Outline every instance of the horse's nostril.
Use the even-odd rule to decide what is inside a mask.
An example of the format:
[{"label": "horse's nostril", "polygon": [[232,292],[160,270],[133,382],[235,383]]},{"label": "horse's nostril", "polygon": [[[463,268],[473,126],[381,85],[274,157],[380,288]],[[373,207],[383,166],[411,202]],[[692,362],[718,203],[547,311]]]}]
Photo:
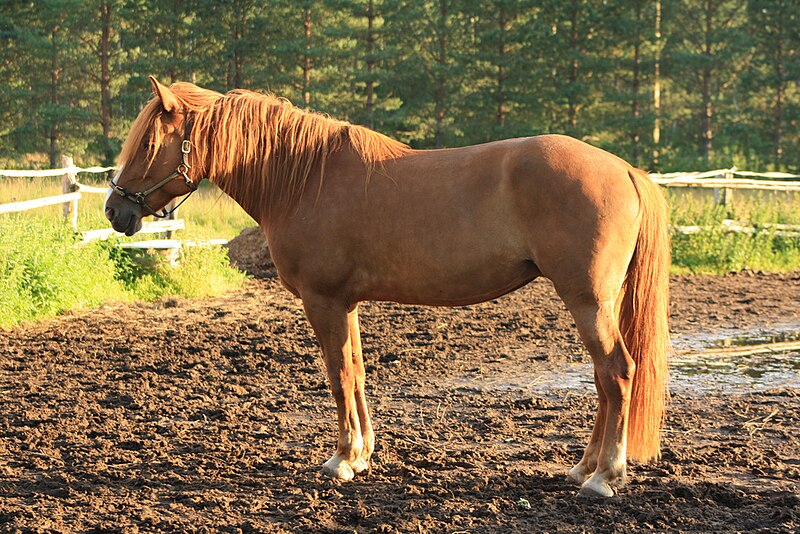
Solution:
[{"label": "horse's nostril", "polygon": [[111,221],[113,220],[115,213],[114,209],[111,207],[106,207],[105,210],[105,215],[108,220]]}]

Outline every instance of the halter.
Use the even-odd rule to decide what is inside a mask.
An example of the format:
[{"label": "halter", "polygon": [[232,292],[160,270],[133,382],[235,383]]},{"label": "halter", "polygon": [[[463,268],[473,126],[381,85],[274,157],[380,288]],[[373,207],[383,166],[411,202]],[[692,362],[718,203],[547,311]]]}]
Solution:
[{"label": "halter", "polygon": [[[157,218],[166,218],[175,211],[198,189],[198,185],[188,176],[188,171],[192,168],[188,163],[188,159],[192,146],[189,140],[193,123],[192,119],[187,122],[185,133],[181,145],[181,161],[174,172],[153,186],[141,192],[131,192],[122,187],[117,185],[112,178],[110,184],[110,188],[115,192],[124,198],[137,204],[149,212],[149,214]],[[179,203],[170,210],[163,208],[161,213],[155,212],[146,202],[146,197],[150,194],[164,186],[177,177],[182,177],[186,186],[191,190]]]}]

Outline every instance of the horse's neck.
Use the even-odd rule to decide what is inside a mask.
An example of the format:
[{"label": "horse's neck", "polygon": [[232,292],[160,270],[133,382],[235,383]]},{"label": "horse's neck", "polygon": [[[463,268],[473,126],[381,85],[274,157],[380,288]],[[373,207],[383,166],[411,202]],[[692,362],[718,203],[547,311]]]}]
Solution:
[{"label": "horse's neck", "polygon": [[[286,182],[285,177],[281,176],[270,177],[274,185],[267,180],[259,180],[257,176],[247,176],[244,165],[238,166],[230,174],[223,176],[211,176],[210,180],[214,182],[266,231],[273,221],[296,212],[299,204],[309,195],[316,197],[319,188],[321,167],[319,163],[313,166],[309,178],[304,185],[304,193],[293,200],[287,200],[291,195],[280,186]],[[326,160],[327,169],[338,154],[332,154]],[[260,163],[256,163],[255,167],[260,167]]]},{"label": "horse's neck", "polygon": [[254,220],[263,228],[269,225],[269,207],[266,202],[259,203],[255,197],[247,194],[246,188],[240,187],[239,182],[243,179],[239,176],[212,177],[211,181],[215,182],[220,188],[224,192],[229,196]]}]

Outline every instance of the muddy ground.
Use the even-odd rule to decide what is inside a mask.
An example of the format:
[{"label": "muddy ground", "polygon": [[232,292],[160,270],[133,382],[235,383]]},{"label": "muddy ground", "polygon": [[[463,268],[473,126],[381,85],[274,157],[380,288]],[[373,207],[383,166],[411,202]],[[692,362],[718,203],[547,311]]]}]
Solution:
[{"label": "muddy ground", "polygon": [[[576,496],[576,488],[564,481],[565,470],[577,461],[589,435],[596,400],[593,394],[555,388],[534,392],[528,387],[497,387],[496,376],[531,377],[555,364],[586,359],[568,314],[545,280],[496,301],[466,308],[440,309],[381,304],[362,304],[362,326],[371,402],[378,440],[372,470],[345,484],[322,477],[319,468],[335,448],[334,402],[328,393],[318,349],[297,301],[264,271],[243,290],[226,297],[200,301],[168,300],[152,305],[112,305],[0,333],[0,531],[92,532],[604,532],[645,530],[787,532],[800,530],[800,386],[742,395],[722,391],[674,396],[666,429],[663,460],[651,466],[631,465],[629,483],[613,498],[600,502]],[[800,325],[800,273],[781,275],[742,273],[726,277],[674,277],[672,325],[676,336],[708,334],[757,326]]]}]

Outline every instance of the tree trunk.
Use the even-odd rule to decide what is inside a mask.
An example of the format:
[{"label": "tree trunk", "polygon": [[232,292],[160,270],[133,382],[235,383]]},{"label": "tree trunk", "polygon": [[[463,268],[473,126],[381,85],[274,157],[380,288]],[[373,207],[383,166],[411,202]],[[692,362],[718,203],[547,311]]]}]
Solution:
[{"label": "tree trunk", "polygon": [[639,97],[640,83],[641,51],[641,34],[640,30],[642,15],[642,7],[641,2],[637,0],[635,7],[636,33],[634,37],[634,50],[632,80],[631,130],[630,134],[632,146],[631,159],[634,164],[638,164],[640,136],[639,129],[640,107]]},{"label": "tree trunk", "polygon": [[709,167],[712,154],[713,138],[712,123],[713,111],[711,95],[712,85],[712,45],[714,4],[713,0],[706,0],[705,5],[705,35],[704,54],[706,60],[702,70],[702,82],[701,86],[702,96],[701,122],[702,144],[701,148],[703,161],[706,167]]},{"label": "tree trunk", "polygon": [[498,45],[497,85],[497,96],[496,123],[499,130],[503,130],[506,124],[505,93],[504,83],[507,76],[505,70],[505,61],[506,51],[505,40],[507,29],[506,13],[503,4],[499,5],[498,22],[498,28],[499,32]]},{"label": "tree trunk", "polygon": [[579,14],[580,0],[573,0],[570,18],[570,44],[569,48],[571,56],[569,73],[568,78],[570,87],[568,93],[568,129],[571,135],[575,135],[577,131],[577,117],[580,106],[577,100],[576,87],[579,74],[579,47],[578,18]]},{"label": "tree trunk", "polygon": [[440,148],[444,146],[444,122],[446,114],[445,101],[446,103],[446,85],[445,68],[447,60],[447,45],[446,24],[448,13],[448,9],[447,0],[440,0],[439,4],[438,35],[438,48],[436,61],[438,66],[437,79],[437,86],[435,96],[435,107],[434,111],[435,119],[435,147]]},{"label": "tree trunk", "polygon": [[312,11],[310,5],[305,8],[304,26],[305,38],[305,52],[303,62],[303,101],[306,109],[310,108],[311,94],[310,88],[311,86],[311,77],[312,63],[311,59],[312,15]]},{"label": "tree trunk", "polygon": [[653,98],[654,119],[653,126],[653,166],[658,169],[660,154],[661,114],[661,81],[660,72],[661,50],[661,0],[656,0],[655,11],[655,46],[654,69]]},{"label": "tree trunk", "polygon": [[376,37],[374,31],[374,21],[375,17],[374,6],[374,0],[369,0],[367,8],[367,20],[366,53],[367,76],[366,85],[366,125],[370,128],[374,128],[374,83],[375,57],[374,53]]},{"label": "tree trunk", "polygon": [[[172,39],[172,56],[169,67],[170,83],[175,83],[178,79],[179,74],[177,70],[177,67],[179,63],[180,53],[181,39]],[[180,12],[181,0],[173,0],[172,3],[171,15],[176,19],[173,20],[180,20],[181,15]]]},{"label": "tree trunk", "polygon": [[785,93],[785,84],[783,64],[783,49],[784,29],[783,21],[784,11],[784,3],[781,1],[776,31],[774,69],[775,73],[776,87],[773,137],[774,141],[774,164],[776,170],[780,170],[783,154],[782,140],[783,136],[783,120]]},{"label": "tree trunk", "polygon": [[246,26],[246,10],[240,1],[235,1],[233,9],[236,11],[232,14],[231,41],[230,46],[232,46],[231,55],[229,63],[228,76],[227,83],[230,88],[237,88],[242,87],[243,83],[242,76],[242,65],[241,48]]},{"label": "tree trunk", "polygon": [[[56,26],[51,30],[51,61],[50,72],[51,76],[50,95],[50,104],[54,110],[58,110],[59,102],[60,68],[59,66],[58,45],[57,38],[60,27]],[[52,113],[48,126],[49,148],[49,160],[50,168],[57,168],[60,161],[60,150],[59,146],[60,136],[60,131],[57,113]]]},{"label": "tree trunk", "polygon": [[103,0],[100,4],[100,13],[101,33],[99,46],[101,110],[102,136],[104,165],[112,165],[115,156],[115,152],[111,145],[112,127],[110,86],[110,59],[112,8],[108,0]]}]

